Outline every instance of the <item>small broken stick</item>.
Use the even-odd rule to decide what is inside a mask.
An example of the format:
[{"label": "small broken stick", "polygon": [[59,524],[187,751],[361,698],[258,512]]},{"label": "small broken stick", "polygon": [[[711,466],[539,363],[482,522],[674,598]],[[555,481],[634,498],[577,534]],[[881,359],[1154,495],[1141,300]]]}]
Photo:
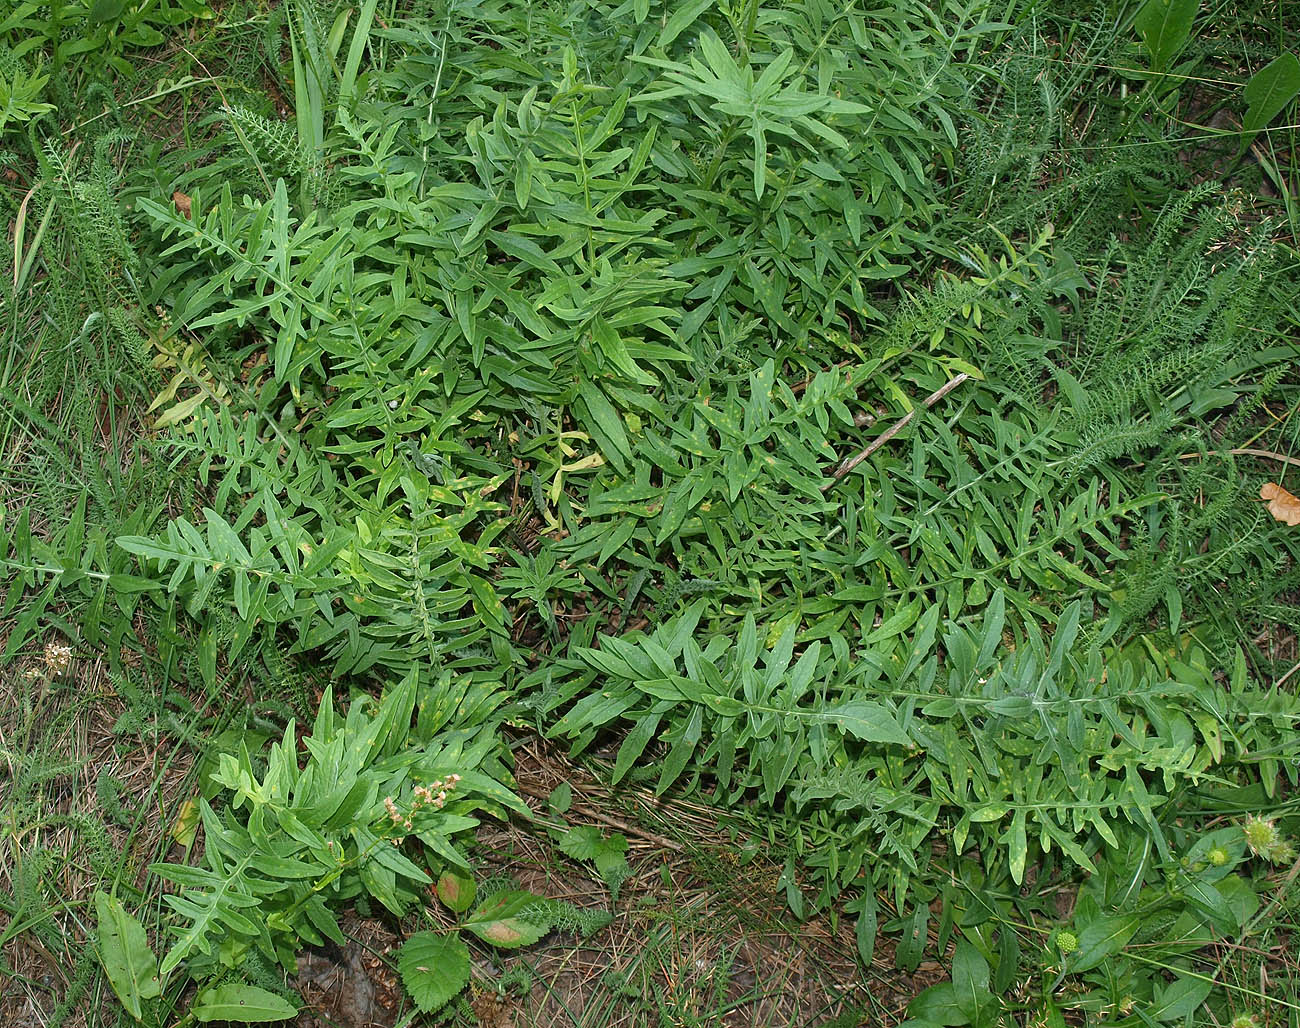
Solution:
[{"label": "small broken stick", "polygon": [[[878,449],[895,436],[914,418],[919,408],[915,408],[895,423],[855,456],[842,462],[828,481],[821,486],[821,491],[826,492],[851,471]],[[923,400],[921,408],[931,407],[970,377],[968,373],[961,372]]]}]

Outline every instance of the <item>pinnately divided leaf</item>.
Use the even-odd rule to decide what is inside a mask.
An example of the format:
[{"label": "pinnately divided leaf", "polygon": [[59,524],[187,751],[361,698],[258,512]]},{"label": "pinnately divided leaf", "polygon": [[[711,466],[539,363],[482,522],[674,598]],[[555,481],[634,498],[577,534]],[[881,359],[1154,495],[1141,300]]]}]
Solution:
[{"label": "pinnately divided leaf", "polygon": [[[839,908],[856,917],[860,958],[888,949],[907,973],[952,951],[952,977],[912,1001],[918,1023],[1081,1022],[1100,1011],[1228,1024],[1248,997],[1203,992],[1204,946],[1254,925],[1295,841],[1287,799],[1300,779],[1300,702],[1277,631],[1300,618],[1300,501],[1293,471],[1296,297],[1294,161],[1300,74],[1288,4],[1145,0],[1115,4],[660,0],[212,5],[201,0],[13,0],[0,15],[0,123],[0,187],[11,207],[0,468],[0,676],[25,690],[0,729],[30,742],[12,786],[24,811],[49,797],[63,720],[27,717],[60,702],[71,661],[105,662],[124,753],[143,730],[198,749],[201,794],[180,807],[172,833],[187,852],[136,881],[151,933],[174,943],[158,964],[141,924],[101,893],[91,942],[126,1018],[147,1022],[198,996],[193,1019],[284,1015],[282,1002],[236,983],[342,937],[343,912],[364,899],[403,919],[436,900],[456,926],[411,938],[399,964],[419,1008],[446,1011],[470,975],[466,945],[513,948],[594,919],[557,900],[473,884],[467,846],[484,820],[522,812],[505,718],[611,766],[615,784],[710,808],[745,837],[743,856],[800,916]],[[243,81],[197,135],[153,132],[159,106],[103,99],[212,86],[159,63],[203,66],[173,32]],[[558,849],[618,889],[629,873],[626,837],[549,821]],[[98,784],[105,813],[127,823],[107,767]],[[257,85],[292,77],[291,116]],[[1206,105],[1242,116],[1240,132],[1206,123]],[[552,793],[552,816],[571,808],[568,786]]]}]

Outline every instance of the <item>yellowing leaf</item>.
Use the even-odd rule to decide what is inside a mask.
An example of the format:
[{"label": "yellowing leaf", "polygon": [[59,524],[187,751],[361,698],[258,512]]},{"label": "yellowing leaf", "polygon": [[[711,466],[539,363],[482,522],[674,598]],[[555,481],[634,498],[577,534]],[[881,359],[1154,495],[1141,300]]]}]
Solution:
[{"label": "yellowing leaf", "polygon": [[484,940],[505,948],[517,947],[534,940],[535,930],[516,919],[508,919],[471,927]]},{"label": "yellowing leaf", "polygon": [[448,870],[441,875],[435,887],[438,898],[455,913],[462,913],[473,904],[476,894],[476,887],[472,878],[455,870]]},{"label": "yellowing leaf", "polygon": [[181,804],[175,821],[171,829],[172,838],[183,847],[189,847],[194,842],[199,822],[199,809],[194,799],[190,799]]},{"label": "yellowing leaf", "polygon": [[537,941],[546,933],[547,927],[545,920],[530,920],[523,916],[529,908],[543,902],[535,894],[518,890],[507,890],[494,894],[463,922],[463,926],[484,940],[502,948],[514,948]]}]

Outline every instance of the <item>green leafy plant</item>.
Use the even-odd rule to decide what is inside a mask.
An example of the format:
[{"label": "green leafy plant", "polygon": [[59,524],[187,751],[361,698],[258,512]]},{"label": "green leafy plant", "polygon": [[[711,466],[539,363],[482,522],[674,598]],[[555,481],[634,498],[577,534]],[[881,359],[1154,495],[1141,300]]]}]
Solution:
[{"label": "green leafy plant", "polygon": [[[162,974],[143,927],[115,898],[98,891],[94,896],[98,918],[99,957],[112,988],[128,1014],[140,1023],[154,1012],[145,1004],[162,996]],[[190,1010],[190,1017],[202,1023],[213,1021],[237,1021],[243,1023],[258,1023],[284,1020],[297,1015],[297,1008],[280,995],[248,983],[225,983],[200,989]]]},{"label": "green leafy plant", "polygon": [[558,844],[561,851],[575,860],[591,860],[602,880],[609,886],[613,898],[617,902],[621,885],[631,873],[626,857],[628,842],[624,835],[615,832],[607,836],[592,826],[579,826],[568,829],[560,838]]},{"label": "green leafy plant", "polygon": [[442,876],[435,890],[440,901],[455,914],[464,915],[453,928],[415,932],[402,944],[397,960],[404,985],[421,1011],[435,1012],[447,1005],[468,983],[471,971],[470,950],[461,936],[467,932],[498,949],[510,950],[535,943],[558,925],[576,926],[588,934],[607,920],[564,902],[549,900],[521,889],[505,889],[493,892],[471,911],[476,895],[473,879],[453,872]]},{"label": "green leafy plant", "polygon": [[[28,932],[73,967],[56,1024],[103,975],[132,1020],[166,1022],[184,997],[193,1020],[291,1016],[278,979],[302,946],[340,940],[339,916],[353,904],[411,917],[433,888],[457,921],[429,916],[398,961],[417,1006],[440,1012],[466,987],[470,945],[517,946],[589,916],[513,888],[476,890],[465,845],[479,814],[515,812],[504,723],[562,741],[611,786],[699,804],[771,846],[788,906],[851,915],[864,962],[889,951],[908,974],[935,955],[952,977],[911,1004],[918,1024],[1171,1024],[1266,1009],[1248,975],[1227,973],[1287,916],[1268,876],[1293,861],[1294,655],[1300,537],[1258,502],[1262,482],[1286,489],[1297,443],[1294,127],[1286,123],[1300,77],[1280,10],[1175,0],[1092,5],[631,0],[627,3],[228,3],[22,0],[0,15],[0,187],[14,243],[2,253],[0,672],[16,681],[12,745],[14,871],[0,870],[6,939]],[[104,763],[95,776],[98,810],[73,826],[104,861],[86,918],[63,917],[46,853],[21,852],[71,761],[33,741],[76,668],[103,660],[112,686],[84,691],[121,738],[202,751],[191,796],[163,829],[142,881],[126,769]],[[557,837],[563,854],[593,865],[617,898],[627,839],[578,826]],[[231,719],[237,682],[260,700]],[[116,852],[100,813],[133,840]]]},{"label": "green leafy plant", "polygon": [[[252,949],[292,971],[299,948],[344,940],[335,917],[343,906],[365,895],[400,916],[421,899],[423,887],[433,883],[428,867],[469,867],[455,840],[477,825],[476,811],[527,810],[501,782],[507,775],[495,761],[495,743],[488,731],[424,733],[416,716],[416,677],[411,675],[392,688],[370,714],[364,697],[353,701],[346,716],[337,715],[327,690],[310,733],[303,739],[308,761],[299,767],[297,735],[292,721],[267,754],[265,772],[257,774],[249,750],[223,755],[212,777],[230,803],[220,814],[202,797],[198,804],[204,840],[203,867],[156,863],[151,870],[182,888],[165,899],[180,917],[175,940],[156,970],[164,979],[178,969],[200,980],[237,970]],[[235,1000],[219,987],[194,1010],[199,1020],[220,1018]],[[130,986],[118,994],[142,995]]]},{"label": "green leafy plant", "polygon": [[167,33],[201,19],[211,19],[215,15],[205,0],[54,0],[50,3],[22,0],[10,6],[0,24],[0,42],[11,33],[21,41],[18,50],[45,50],[56,72],[72,72],[83,68],[100,75],[133,76],[137,69],[134,60],[141,50],[161,46]]},{"label": "green leafy plant", "polygon": [[55,109],[54,105],[40,101],[49,77],[38,72],[30,73],[15,66],[8,78],[0,74],[0,133],[11,123],[23,123]]},{"label": "green leafy plant", "polygon": [[1266,126],[1300,93],[1300,58],[1290,51],[1285,51],[1252,75],[1244,87],[1243,96],[1247,106],[1243,119],[1243,128],[1247,134],[1246,139]]},{"label": "green leafy plant", "polygon": [[144,928],[129,914],[118,900],[98,891],[95,895],[100,956],[111,986],[128,1013],[137,1020],[143,1019],[143,1003],[162,994],[157,960],[149,946]]},{"label": "green leafy plant", "polygon": [[1199,0],[1146,0],[1139,9],[1134,18],[1134,25],[1156,69],[1162,71],[1167,69],[1170,62],[1187,43],[1200,5]]},{"label": "green leafy plant", "polygon": [[[1055,231],[960,248],[964,268],[897,302],[886,328],[854,343],[831,312],[843,303],[872,319],[866,262],[846,269],[812,234],[798,237],[818,271],[813,285],[789,274],[764,237],[795,239],[783,206],[791,195],[816,199],[806,221],[819,227],[827,198],[805,156],[817,138],[845,176],[879,161],[872,189],[919,213],[928,190],[907,155],[917,122],[944,107],[931,95],[896,116],[901,165],[885,145],[859,154],[846,133],[874,113],[803,82],[813,60],[845,61],[872,38],[850,18],[826,22],[820,36],[775,31],[729,51],[712,28],[693,21],[674,39],[697,58],[627,61],[609,86],[587,83],[572,48],[485,114],[453,93],[430,96],[422,122],[407,102],[411,72],[401,62],[375,89],[395,118],[383,130],[339,106],[322,146],[349,164],[354,204],[295,207],[282,181],[261,201],[227,191],[192,220],[156,202],[141,207],[189,260],[155,285],[186,326],[225,335],[252,324],[269,343],[258,411],[239,428],[222,412],[201,422],[203,468],[229,467],[203,534],[178,518],[162,540],[122,539],[127,550],[175,570],[168,584],[196,612],[220,589],[243,623],[236,653],[258,625],[293,624],[305,645],[330,647],[339,673],[410,666],[392,638],[420,643],[432,668],[485,640],[504,667],[520,664],[498,596],[536,608],[552,655],[518,681],[546,731],[582,749],[620,723],[627,731],[611,774],[628,778],[654,746],[658,793],[676,788],[800,811],[794,845],[820,873],[815,904],[828,904],[883,852],[894,860],[887,885],[902,904],[925,867],[918,857],[939,825],[1022,881],[1030,862],[1059,848],[1084,870],[1095,838],[1114,845],[1116,818],[1142,827],[1166,855],[1161,813],[1173,789],[1223,760],[1217,721],[1226,701],[1203,665],[1164,671],[1113,660],[1159,590],[1119,543],[1167,501],[1158,474],[1127,475],[1123,460],[1169,468],[1169,433],[1237,400],[1225,361],[1258,280],[1253,252],[1208,275],[1202,257],[1230,222],[1190,192],[1155,221],[1144,251],[1110,249],[1104,259],[1126,268],[1120,295],[1081,320],[1055,306],[1087,285],[1078,265],[1050,253]],[[621,637],[562,623],[554,609],[582,589],[611,600],[660,579],[653,630]],[[556,530],[536,554],[494,548],[510,521],[497,495],[511,479]],[[682,163],[667,144],[686,111],[711,138],[699,165]],[[1188,33],[1148,12],[1139,23],[1162,66],[1183,46]],[[707,194],[725,222],[645,179],[652,167]],[[251,460],[268,429],[298,480],[281,501],[280,462]],[[465,127],[460,151],[431,142],[424,127],[440,117]],[[791,382],[807,345],[843,358]],[[537,464],[529,479],[500,453],[503,439]],[[285,399],[291,416],[308,406],[302,429],[265,416]],[[685,223],[676,228],[645,201],[652,192]],[[1199,229],[1175,251],[1176,230],[1195,213]],[[792,863],[784,880],[791,905],[802,907]],[[435,179],[457,165],[472,171],[471,183]],[[613,147],[636,110],[647,126]],[[861,410],[867,385],[880,397],[879,415]],[[695,379],[681,390],[670,371],[689,364]],[[329,614],[314,597],[324,593],[352,615]],[[747,133],[756,146],[743,158],[729,144]],[[1065,357],[1065,337],[1084,345],[1079,363]],[[1173,351],[1172,339],[1200,338],[1196,351]],[[323,449],[344,461],[336,469],[309,455]],[[1120,733],[1105,755],[1089,741]],[[672,263],[657,255],[688,242]],[[864,226],[845,213],[850,238]]]},{"label": "green leafy plant", "polygon": [[1039,950],[1045,977],[1029,1006],[1036,1016],[1055,1020],[1067,1015],[1125,1025],[1186,1023],[1211,996],[1219,981],[1202,956],[1207,938],[1246,932],[1261,906],[1258,893],[1267,884],[1251,873],[1242,829],[1227,825],[1203,833],[1180,833],[1174,858],[1163,862],[1134,830],[1124,830],[1120,846],[1099,857],[1092,876],[1077,894],[1069,922],[1061,924],[1032,900],[1017,900],[979,876],[964,876],[963,890],[944,895],[944,922],[957,939],[951,966],[951,980],[925,990],[910,1003],[908,1013],[917,1026],[998,1024],[1013,1008],[1008,992],[1026,953],[1015,924],[1026,917],[1039,934],[1030,946]]}]

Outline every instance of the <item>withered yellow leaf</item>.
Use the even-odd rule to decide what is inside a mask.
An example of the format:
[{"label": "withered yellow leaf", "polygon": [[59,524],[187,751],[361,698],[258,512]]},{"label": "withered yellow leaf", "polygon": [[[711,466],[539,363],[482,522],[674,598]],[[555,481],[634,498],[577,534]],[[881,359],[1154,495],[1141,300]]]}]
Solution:
[{"label": "withered yellow leaf", "polygon": [[1260,494],[1261,499],[1268,501],[1268,511],[1276,519],[1290,526],[1300,525],[1300,498],[1294,495],[1276,483],[1268,482],[1261,487]]},{"label": "withered yellow leaf", "polygon": [[188,799],[181,804],[171,830],[172,837],[183,847],[188,847],[194,842],[199,825],[200,815],[199,807],[194,799]]}]

